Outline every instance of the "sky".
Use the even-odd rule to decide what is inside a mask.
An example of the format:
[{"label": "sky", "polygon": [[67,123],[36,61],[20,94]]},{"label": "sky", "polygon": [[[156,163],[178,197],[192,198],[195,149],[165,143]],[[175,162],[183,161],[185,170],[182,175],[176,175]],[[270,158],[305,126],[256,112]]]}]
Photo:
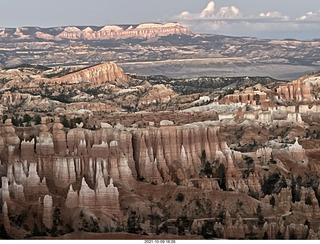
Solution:
[{"label": "sky", "polygon": [[207,0],[0,0],[0,27],[9,27],[38,26],[42,27],[63,26],[85,26],[92,25],[103,26],[109,24],[136,24],[148,22],[162,22],[177,21],[188,27],[195,33],[203,33],[239,36],[253,36],[261,38],[275,38],[282,39],[286,38],[305,39],[320,38],[320,0],[217,0],[213,1]]}]

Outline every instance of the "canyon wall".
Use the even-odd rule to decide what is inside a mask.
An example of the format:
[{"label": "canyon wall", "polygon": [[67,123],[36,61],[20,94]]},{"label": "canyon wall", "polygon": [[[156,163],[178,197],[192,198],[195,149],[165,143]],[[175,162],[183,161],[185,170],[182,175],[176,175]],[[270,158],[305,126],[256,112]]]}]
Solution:
[{"label": "canyon wall", "polygon": [[[274,175],[265,172],[265,167],[273,160],[280,160],[281,167],[286,170],[288,162],[295,163],[306,170],[309,166],[307,153],[297,141],[288,148],[285,152],[268,148],[262,148],[248,156],[231,149],[220,134],[220,127],[213,122],[202,122],[177,126],[171,121],[160,121],[160,128],[152,125],[145,128],[125,128],[119,124],[113,127],[103,122],[98,130],[90,130],[83,128],[83,123],[77,124],[77,128],[66,130],[56,116],[51,123],[49,118],[45,117],[41,121],[39,134],[30,140],[20,141],[9,119],[2,127],[1,139],[7,142],[2,144],[1,166],[0,171],[2,178],[0,193],[3,212],[0,222],[6,231],[15,230],[16,238],[25,236],[26,232],[17,229],[17,220],[12,221],[12,215],[33,216],[38,229],[43,226],[44,231],[56,233],[57,223],[62,220],[69,225],[60,224],[60,228],[77,228],[84,231],[89,225],[92,230],[117,229],[120,223],[126,223],[125,228],[130,228],[131,219],[136,214],[148,218],[153,201],[157,201],[156,207],[152,207],[152,216],[159,213],[159,218],[164,218],[165,211],[185,211],[185,217],[198,216],[190,227],[190,233],[199,235],[211,222],[216,237],[242,239],[252,235],[259,239],[267,235],[272,239],[279,237],[290,238],[294,235],[298,238],[318,238],[318,234],[311,227],[300,223],[307,220],[315,225],[314,218],[320,218],[317,198],[313,188],[283,188],[277,193],[269,193],[266,185]],[[181,201],[192,205],[193,194],[186,193],[190,190],[199,195],[196,209],[192,207],[186,209],[178,207]],[[281,217],[292,213],[300,220],[291,225]],[[164,192],[180,188],[180,197],[172,197],[178,193],[164,194],[153,189],[167,188]],[[149,227],[155,228],[155,224],[145,220],[141,225],[145,231],[152,231]],[[240,211],[228,207],[228,203],[221,209],[224,196]],[[223,218],[211,217],[210,209],[223,214]],[[163,210],[162,203],[171,200],[171,209]],[[262,218],[268,211],[278,217]],[[253,218],[253,222],[243,220],[244,217]],[[202,214],[203,209],[207,204],[209,208]],[[203,205],[204,198],[210,201]],[[280,181],[275,184],[288,184]],[[243,201],[248,204],[242,207]],[[204,220],[201,216],[208,216]],[[295,202],[292,196],[296,196]]]}]

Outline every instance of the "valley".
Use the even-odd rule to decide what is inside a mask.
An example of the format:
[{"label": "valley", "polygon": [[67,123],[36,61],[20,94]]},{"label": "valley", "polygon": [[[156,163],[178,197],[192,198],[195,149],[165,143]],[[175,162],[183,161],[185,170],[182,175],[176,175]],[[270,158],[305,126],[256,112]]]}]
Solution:
[{"label": "valley", "polygon": [[150,240],[257,239],[285,239],[316,240],[320,238],[320,119],[320,105],[319,40],[261,40],[256,38],[195,34],[178,23],[161,24],[121,25],[41,28],[33,27],[0,29],[0,203],[0,239],[131,239]]}]

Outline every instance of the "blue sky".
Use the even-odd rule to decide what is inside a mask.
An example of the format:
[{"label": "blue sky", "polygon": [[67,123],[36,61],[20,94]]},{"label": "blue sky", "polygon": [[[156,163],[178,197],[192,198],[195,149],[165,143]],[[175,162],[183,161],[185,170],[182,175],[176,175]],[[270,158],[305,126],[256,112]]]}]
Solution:
[{"label": "blue sky", "polygon": [[80,25],[132,24],[147,22],[157,22],[178,21],[191,28],[192,32],[253,36],[265,38],[290,38],[305,39],[320,38],[320,0],[270,0],[266,1],[258,0],[218,0],[212,1],[206,0],[89,0],[3,0],[0,3],[0,27],[7,27],[38,26],[44,27],[53,26]]}]

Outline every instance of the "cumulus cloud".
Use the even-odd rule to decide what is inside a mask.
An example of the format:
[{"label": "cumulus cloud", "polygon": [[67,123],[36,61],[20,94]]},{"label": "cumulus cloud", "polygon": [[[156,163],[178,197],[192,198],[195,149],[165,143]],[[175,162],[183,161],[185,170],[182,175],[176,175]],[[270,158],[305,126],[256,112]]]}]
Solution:
[{"label": "cumulus cloud", "polygon": [[215,4],[212,0],[211,3],[210,1],[205,9],[204,8],[200,15],[201,18],[204,18],[212,16],[215,10]]},{"label": "cumulus cloud", "polygon": [[[191,28],[191,31],[203,33],[212,33],[230,35],[242,35],[264,37],[277,38],[283,38],[290,37],[304,39],[310,38],[303,36],[299,37],[299,31],[305,35],[306,31],[314,32],[315,29],[319,35],[318,27],[320,23],[320,11],[314,12],[309,12],[297,18],[294,18],[284,15],[278,11],[261,13],[256,16],[249,16],[244,14],[235,6],[226,6],[217,8],[214,1],[210,1],[202,11],[198,13],[193,13],[185,11],[176,16],[171,19],[177,21]],[[296,33],[293,36],[292,33]]]},{"label": "cumulus cloud", "polygon": [[272,12],[262,13],[260,13],[259,17],[264,18],[276,18],[285,20],[289,20],[289,17],[287,16],[282,15],[280,12],[276,11]]},{"label": "cumulus cloud", "polygon": [[234,6],[226,7],[221,7],[218,11],[215,7],[215,3],[216,2],[212,1],[207,4],[207,6],[199,13],[191,13],[187,11],[182,12],[182,13],[174,18],[187,20],[208,19],[229,19],[242,17],[239,9]]},{"label": "cumulus cloud", "polygon": [[304,15],[303,15],[296,19],[296,20],[301,21],[306,21],[310,20],[313,21],[311,20],[316,21],[320,21],[320,10],[316,12],[309,11],[311,12],[309,12]]}]

